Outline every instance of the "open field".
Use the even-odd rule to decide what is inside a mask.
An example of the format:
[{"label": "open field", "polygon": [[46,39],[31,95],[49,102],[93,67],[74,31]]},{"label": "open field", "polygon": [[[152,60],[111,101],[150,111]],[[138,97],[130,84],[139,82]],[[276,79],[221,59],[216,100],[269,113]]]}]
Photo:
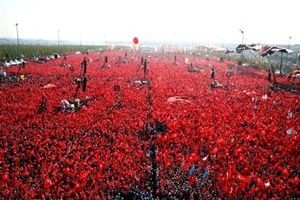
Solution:
[{"label": "open field", "polygon": [[100,48],[104,49],[104,46],[95,46],[89,45],[91,46],[85,45],[60,45],[62,46],[54,45],[19,45],[21,46],[15,45],[0,45],[0,61],[8,61],[12,59],[20,59],[22,55],[26,58],[31,58],[36,56],[49,55],[56,53],[62,55],[69,52],[73,52],[78,51],[85,52],[88,50],[99,50]]}]

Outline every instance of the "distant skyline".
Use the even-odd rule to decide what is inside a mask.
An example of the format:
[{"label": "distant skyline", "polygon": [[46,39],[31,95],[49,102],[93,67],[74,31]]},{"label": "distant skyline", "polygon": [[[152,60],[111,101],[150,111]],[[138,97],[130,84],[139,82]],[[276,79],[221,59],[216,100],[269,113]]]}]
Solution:
[{"label": "distant skyline", "polygon": [[87,0],[83,1],[61,0],[0,0],[0,38],[16,38],[16,23],[18,23],[19,37],[23,39],[36,39],[57,40],[59,35],[60,40],[70,40],[78,43],[83,42],[94,44],[105,41],[119,41],[130,42],[135,35],[142,41],[195,42],[210,44],[235,43],[242,43],[242,37],[241,29],[244,33],[244,43],[281,44],[300,44],[300,30],[298,26],[298,12],[300,3],[296,0],[275,1],[269,0],[208,0],[204,1],[196,0],[154,0],[150,1],[142,0]]}]

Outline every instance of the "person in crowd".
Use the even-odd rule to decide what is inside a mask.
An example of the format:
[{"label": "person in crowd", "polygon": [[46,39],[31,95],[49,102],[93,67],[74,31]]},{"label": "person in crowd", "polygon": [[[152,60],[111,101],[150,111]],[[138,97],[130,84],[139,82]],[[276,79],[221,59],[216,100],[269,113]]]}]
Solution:
[{"label": "person in crowd", "polygon": [[1,66],[0,71],[0,78],[6,78],[7,76],[7,74]]},{"label": "person in crowd", "polygon": [[124,56],[124,63],[127,63],[128,62],[127,58],[128,60],[127,55],[128,57],[127,53],[127,51]]},{"label": "person in crowd", "polygon": [[300,69],[296,69],[292,71],[288,76],[288,80],[289,82],[292,78],[293,82],[297,79],[300,79]]},{"label": "person in crowd", "polygon": [[104,64],[100,67],[103,68],[110,68],[110,65],[108,63],[108,56],[105,56],[104,59]]},{"label": "person in crowd", "polygon": [[81,71],[82,75],[82,76],[86,76],[85,75],[87,71],[87,58],[85,57],[81,64],[82,66],[82,73]]},{"label": "person in crowd", "polygon": [[80,78],[76,78],[74,79],[74,83],[78,84],[77,85],[76,90],[74,96],[75,97],[76,97],[79,90],[81,88],[83,92],[85,92],[87,88],[87,78],[88,77],[84,76]]},{"label": "person in crowd", "polygon": [[26,66],[26,62],[24,61],[22,61],[21,66],[23,68],[27,67]]},{"label": "person in crowd", "polygon": [[266,71],[268,71],[268,75],[267,79],[271,84],[272,80],[272,70],[270,69],[268,70]]},{"label": "person in crowd", "polygon": [[216,75],[216,71],[214,66],[212,66],[211,71],[211,79],[214,80],[215,80]]},{"label": "person in crowd", "polygon": [[148,73],[148,69],[149,71],[148,66],[148,59],[146,58],[145,57],[143,66],[144,78],[145,78]]},{"label": "person in crowd", "polygon": [[84,91],[85,92],[87,88],[87,78],[85,75],[82,79],[82,91]]},{"label": "person in crowd", "polygon": [[210,85],[211,87],[216,88],[220,88],[224,87],[224,85],[220,83],[220,82],[215,79],[214,79],[212,83]]},{"label": "person in crowd", "polygon": [[68,55],[64,54],[63,60],[61,64],[60,65],[61,67],[65,67],[67,64],[67,56]]},{"label": "person in crowd", "polygon": [[127,59],[126,56],[123,60],[121,56],[118,56],[118,58],[116,62],[116,64],[120,64],[128,62],[125,60]]},{"label": "person in crowd", "polygon": [[64,99],[62,99],[59,104],[58,108],[58,112],[59,111],[65,112],[69,110],[73,112],[75,112],[75,105],[70,103],[68,100]]},{"label": "person in crowd", "polygon": [[73,98],[66,100],[68,99],[62,99],[59,104],[57,110],[63,112],[69,112],[67,111],[74,112],[79,111],[82,107],[87,106],[88,106],[88,103],[91,99],[92,98],[87,96],[82,99],[78,98]]},{"label": "person in crowd", "polygon": [[22,68],[24,69],[26,65],[25,61],[23,61],[19,64],[18,73],[19,73]]},{"label": "person in crowd", "polygon": [[144,56],[143,58],[142,56],[140,65],[143,66],[144,64]]},{"label": "person in crowd", "polygon": [[178,65],[177,58],[176,54],[174,57],[173,65]]},{"label": "person in crowd", "polygon": [[235,71],[234,73],[234,66],[231,65],[227,67],[229,68],[226,70],[226,77],[229,78],[234,75]]},{"label": "person in crowd", "polygon": [[47,100],[45,96],[43,96],[41,100],[41,102],[38,109],[38,114],[40,114],[47,110]]},{"label": "person in crowd", "polygon": [[190,72],[194,72],[198,73],[202,70],[197,67],[198,66],[193,66],[193,64],[191,63],[189,64],[188,65],[188,69],[186,69]]},{"label": "person in crowd", "polygon": [[268,75],[267,79],[269,82],[273,84],[274,82],[276,84],[277,83],[276,78],[275,70],[271,69],[268,70]]}]

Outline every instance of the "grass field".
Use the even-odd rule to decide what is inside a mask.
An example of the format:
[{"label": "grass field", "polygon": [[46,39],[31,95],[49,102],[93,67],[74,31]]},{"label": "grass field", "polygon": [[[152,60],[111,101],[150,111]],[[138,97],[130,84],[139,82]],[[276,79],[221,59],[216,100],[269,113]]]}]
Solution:
[{"label": "grass field", "polygon": [[19,45],[21,46],[15,45],[0,45],[0,60],[3,61],[13,59],[18,59],[24,56],[24,57],[28,57],[30,58],[35,56],[44,55],[49,55],[54,53],[63,54],[68,52],[72,52],[77,51],[85,52],[89,50],[97,50],[105,48],[104,46],[80,45],[60,45],[62,46],[54,45]]}]

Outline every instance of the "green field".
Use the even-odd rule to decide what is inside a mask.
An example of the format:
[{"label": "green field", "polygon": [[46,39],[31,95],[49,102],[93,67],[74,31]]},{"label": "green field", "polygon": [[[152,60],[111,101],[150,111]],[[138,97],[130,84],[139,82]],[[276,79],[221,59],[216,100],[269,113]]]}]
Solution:
[{"label": "green field", "polygon": [[35,56],[46,55],[50,55],[56,53],[61,55],[68,52],[76,52],[74,51],[86,52],[89,50],[95,50],[104,49],[105,47],[106,46],[78,45],[60,45],[62,46],[54,45],[19,45],[21,46],[15,45],[0,45],[0,60],[3,61],[7,61],[11,59],[19,59],[22,57],[31,58]]}]

